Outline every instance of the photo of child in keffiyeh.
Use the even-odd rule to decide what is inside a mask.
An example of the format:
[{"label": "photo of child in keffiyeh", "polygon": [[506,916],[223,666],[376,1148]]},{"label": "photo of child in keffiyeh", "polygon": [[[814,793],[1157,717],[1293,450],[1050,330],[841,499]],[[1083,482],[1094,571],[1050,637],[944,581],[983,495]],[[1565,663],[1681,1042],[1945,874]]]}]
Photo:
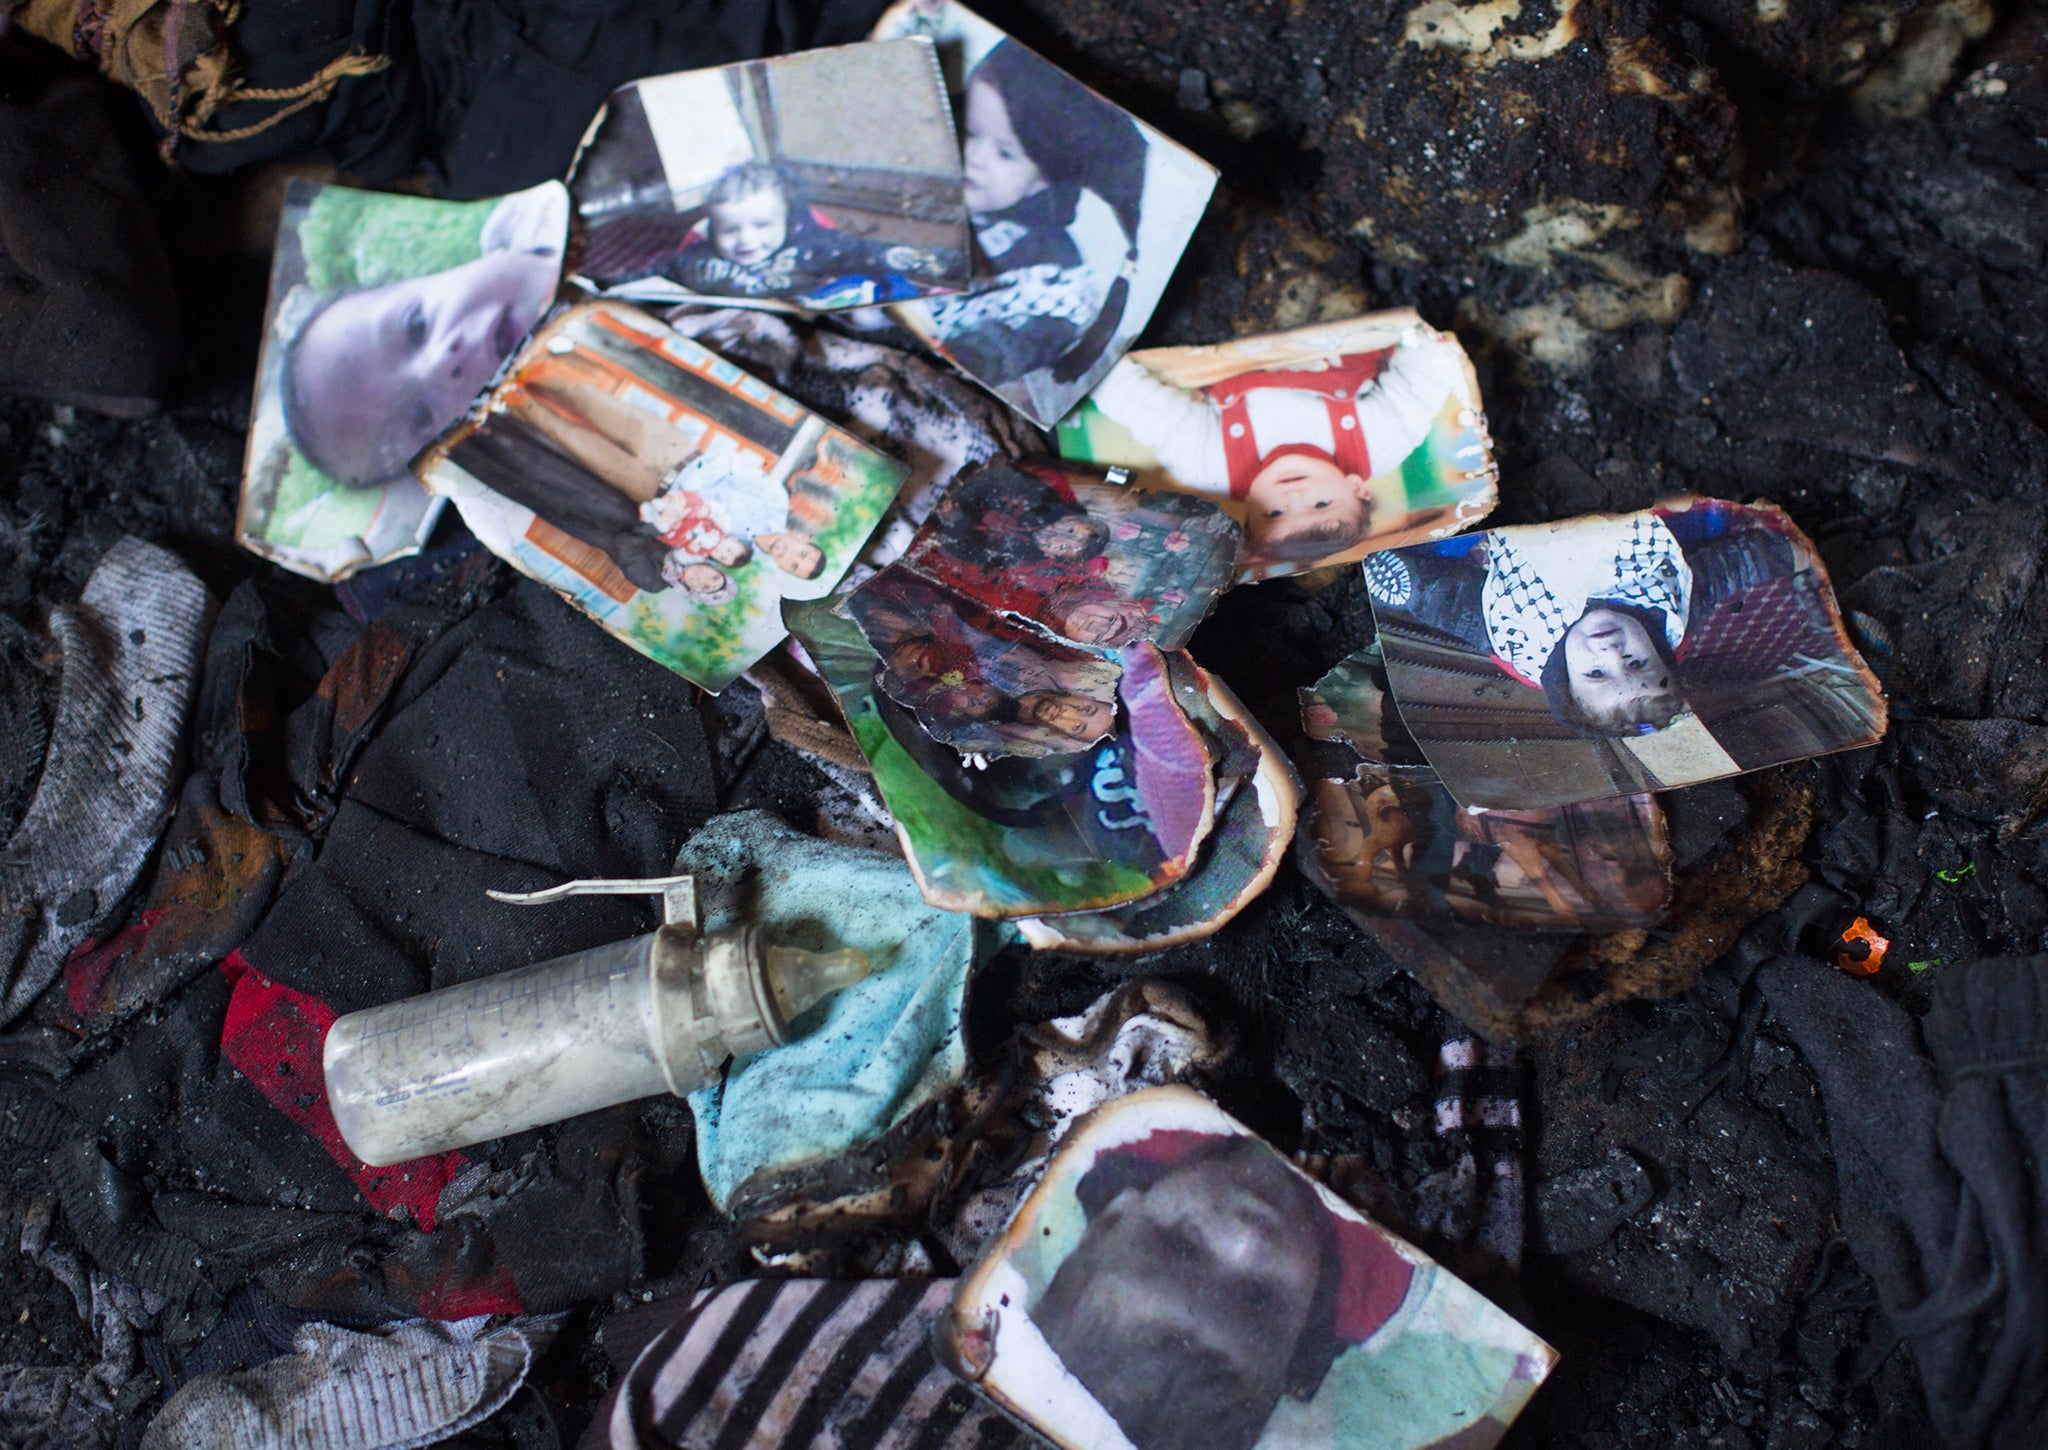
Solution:
[{"label": "photo of child in keffiyeh", "polygon": [[[1679,499],[1648,511],[1494,530],[1375,554],[1363,563],[1394,694],[1410,731],[1464,805],[1492,805],[1495,788],[1535,767],[1516,752],[1541,747],[1556,770],[1566,768],[1547,741],[1641,741],[1670,732],[1686,737],[1657,755],[1657,789],[1867,744],[1882,736],[1886,710],[1875,679],[1849,644],[1826,577],[1811,544],[1780,510],[1707,499]],[[1501,691],[1468,672],[1458,656],[1485,661],[1515,688]],[[1518,697],[1539,700],[1549,723],[1538,730]],[[1489,740],[1505,748],[1489,758]],[[1484,776],[1486,796],[1471,790]]]},{"label": "photo of child in keffiyeh", "polygon": [[1125,272],[1134,260],[1146,155],[1145,142],[1130,118],[1012,40],[999,42],[974,67],[965,96],[964,191],[978,242],[996,275],[966,296],[929,304],[937,342],[972,375],[998,387],[1045,368],[1056,382],[1069,383],[1089,370],[1119,327],[1131,284]]},{"label": "photo of child in keffiyeh", "polygon": [[905,304],[891,313],[959,368],[1039,426],[1051,428],[1067,415],[1146,326],[1216,186],[1215,168],[955,0],[898,0],[875,22],[874,40],[929,37],[939,50],[960,138],[965,200],[977,248],[971,281],[963,294]]},{"label": "photo of child in keffiyeh", "polygon": [[[1612,736],[1645,734],[1666,728],[1688,710],[1681,663],[1694,616],[1705,618],[1728,594],[1795,571],[1792,541],[1769,529],[1735,527],[1716,507],[1690,511],[1661,510],[1554,525],[1509,528],[1372,556],[1365,567],[1375,606],[1469,640],[1515,680],[1542,691],[1557,721],[1583,733]],[[1692,539],[1684,548],[1673,522]]]},{"label": "photo of child in keffiyeh", "polygon": [[[1650,513],[1622,519],[1594,549],[1588,541],[1548,530],[1496,530],[1488,548],[1483,610],[1492,651],[1519,679],[1544,689],[1560,718],[1607,733],[1636,733],[1667,727],[1685,707],[1676,664],[1691,609],[1693,574],[1674,534],[1662,518]],[[1781,572],[1790,565],[1790,545],[1782,539],[1765,536],[1747,540],[1764,572]]]}]

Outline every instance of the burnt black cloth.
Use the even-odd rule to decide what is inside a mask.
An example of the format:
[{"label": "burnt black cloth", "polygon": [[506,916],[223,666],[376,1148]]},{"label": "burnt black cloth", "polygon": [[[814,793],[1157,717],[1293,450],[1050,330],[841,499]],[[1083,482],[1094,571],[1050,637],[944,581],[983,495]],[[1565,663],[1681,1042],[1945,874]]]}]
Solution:
[{"label": "burnt black cloth", "polygon": [[651,906],[632,898],[582,898],[548,907],[515,907],[489,900],[485,890],[530,891],[579,877],[641,877],[665,875],[681,842],[717,808],[710,752],[693,685],[602,634],[547,588],[521,578],[502,595],[438,634],[411,660],[383,708],[382,722],[354,762],[315,861],[290,875],[269,915],[242,949],[255,969],[344,1013],[638,934],[656,924]]},{"label": "burnt black cloth", "polygon": [[[887,0],[295,0],[247,6],[228,34],[245,83],[254,89],[298,86],[336,58],[349,52],[390,57],[391,64],[375,74],[344,80],[331,98],[242,141],[180,143],[176,158],[194,172],[218,173],[277,158],[322,159],[369,183],[389,183],[426,171],[446,196],[466,198],[500,194],[564,176],[584,132],[613,88],[633,79],[864,39]],[[257,124],[277,109],[273,102],[246,102],[224,106],[211,124],[222,131]]]},{"label": "burnt black cloth", "polygon": [[1937,966],[1921,1045],[1910,1017],[1873,987],[1805,957],[1780,958],[1760,968],[1758,982],[1770,1008],[1796,1042],[1820,1084],[1840,1179],[1842,1226],[1858,1261],[1876,1283],[1885,1311],[1916,1357],[1934,1422],[1950,1445],[1975,1450],[2048,1444],[2048,955]]},{"label": "burnt black cloth", "polygon": [[[486,888],[531,889],[579,876],[665,875],[681,842],[714,810],[716,783],[695,687],[606,636],[555,595],[473,549],[452,568],[406,569],[356,593],[377,607],[352,635],[338,613],[301,640],[258,591],[239,592],[218,630],[193,728],[199,765],[235,785],[227,793],[298,846],[275,900],[240,952],[257,972],[343,1012],[648,931],[659,917],[653,906],[620,897],[522,909],[488,900]],[[168,1345],[180,1353],[213,1333],[221,1301],[252,1281],[295,1310],[358,1326],[429,1312],[455,1317],[479,1301],[498,1308],[509,1290],[528,1311],[547,1311],[623,1289],[641,1273],[640,1173],[672,1173],[687,1161],[688,1115],[632,1105],[469,1151],[473,1173],[498,1170],[465,1190],[459,1212],[444,1191],[433,1230],[376,1215],[343,1165],[231,1062],[221,1043],[234,981],[210,969],[181,984],[102,1059],[61,1083],[0,1079],[0,1169],[53,1182],[76,1234],[95,1256],[156,1293],[205,1301]]]}]

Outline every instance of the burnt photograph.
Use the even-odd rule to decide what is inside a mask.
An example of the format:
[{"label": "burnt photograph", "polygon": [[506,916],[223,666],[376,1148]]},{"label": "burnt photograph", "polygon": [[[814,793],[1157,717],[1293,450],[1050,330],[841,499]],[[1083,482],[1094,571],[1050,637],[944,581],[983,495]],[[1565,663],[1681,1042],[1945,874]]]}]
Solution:
[{"label": "burnt photograph", "polygon": [[1878,682],[1847,639],[1825,570],[1809,541],[1779,508],[1683,497],[1649,510],[1488,531],[1376,554],[1363,563],[1392,693],[1413,738],[1457,802],[1468,807],[1531,809],[1686,785],[1874,743],[1883,736],[1888,714]]},{"label": "burnt photograph", "polygon": [[1342,906],[1378,915],[1481,922],[1530,930],[1616,931],[1653,926],[1669,901],[1671,863],[1663,820],[1652,796],[1636,795],[1539,810],[1463,810],[1428,768],[1367,766],[1351,780],[1322,779],[1312,783],[1306,871]]},{"label": "burnt photograph", "polygon": [[1284,1157],[1199,1094],[1179,1086],[1133,1092],[1096,1110],[1074,1130],[1004,1234],[956,1295],[948,1349],[988,1367],[977,1379],[1000,1402],[1062,1446],[1129,1446],[1139,1450],[1218,1450],[1367,1444],[1393,1450],[1493,1445],[1539,1385],[1555,1358],[1547,1345],[1442,1267],[1316,1186]]}]

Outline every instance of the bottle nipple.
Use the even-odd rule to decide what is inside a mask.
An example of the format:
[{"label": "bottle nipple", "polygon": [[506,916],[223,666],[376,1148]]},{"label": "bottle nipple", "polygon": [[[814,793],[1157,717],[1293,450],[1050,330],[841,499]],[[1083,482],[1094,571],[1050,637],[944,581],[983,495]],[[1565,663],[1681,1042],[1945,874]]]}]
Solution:
[{"label": "bottle nipple", "polygon": [[866,955],[853,947],[820,953],[776,944],[765,947],[764,974],[783,1022],[791,1022],[822,998],[864,980],[873,970]]}]

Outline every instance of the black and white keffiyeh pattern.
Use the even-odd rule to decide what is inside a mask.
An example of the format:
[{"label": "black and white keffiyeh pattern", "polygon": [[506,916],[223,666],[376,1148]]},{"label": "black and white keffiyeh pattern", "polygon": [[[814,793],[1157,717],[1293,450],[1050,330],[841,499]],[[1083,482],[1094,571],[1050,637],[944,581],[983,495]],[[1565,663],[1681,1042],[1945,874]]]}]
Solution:
[{"label": "black and white keffiyeh pattern", "polygon": [[618,1386],[609,1412],[581,1443],[611,1450],[818,1450],[1004,1450],[1038,1442],[937,1361],[930,1342],[957,1285],[951,1279],[758,1280],[703,1291],[645,1346]]},{"label": "black and white keffiyeh pattern", "polygon": [[1536,683],[1553,651],[1591,603],[1605,601],[1663,611],[1668,645],[1675,649],[1683,637],[1692,588],[1691,570],[1673,533],[1655,513],[1647,511],[1608,520],[1492,530],[1487,539],[1488,573],[1482,596],[1489,642],[1495,654],[1524,679]]},{"label": "black and white keffiyeh pattern", "polygon": [[988,288],[965,296],[932,299],[928,304],[934,329],[942,341],[991,325],[1014,329],[1040,317],[1061,318],[1083,328],[1092,322],[1102,305],[1101,289],[1093,273],[1085,265],[1064,267],[1049,262],[1006,271]]}]

